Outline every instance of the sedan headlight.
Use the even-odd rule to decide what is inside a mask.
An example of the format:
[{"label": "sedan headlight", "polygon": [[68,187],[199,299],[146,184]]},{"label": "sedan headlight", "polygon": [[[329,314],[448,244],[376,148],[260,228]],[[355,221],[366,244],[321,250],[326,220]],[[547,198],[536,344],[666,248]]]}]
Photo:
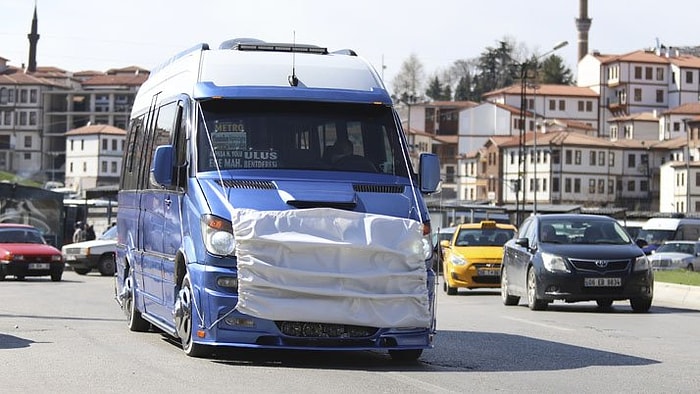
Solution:
[{"label": "sedan headlight", "polygon": [[465,265],[467,264],[467,260],[462,256],[458,254],[454,254],[454,253],[450,255],[450,260],[453,265],[459,265],[457,266]]},{"label": "sedan headlight", "polygon": [[569,273],[571,272],[565,263],[565,259],[561,256],[556,255],[547,253],[542,253],[541,255],[543,262],[544,267],[547,271],[554,272],[562,272]]},{"label": "sedan headlight", "polygon": [[651,268],[651,264],[649,259],[648,259],[646,255],[644,255],[636,258],[633,269],[633,271],[643,271],[648,270]]},{"label": "sedan headlight", "polygon": [[212,215],[203,215],[201,222],[203,241],[208,252],[212,254],[224,256],[233,254],[236,245],[234,236],[232,232],[232,226],[231,222]]}]

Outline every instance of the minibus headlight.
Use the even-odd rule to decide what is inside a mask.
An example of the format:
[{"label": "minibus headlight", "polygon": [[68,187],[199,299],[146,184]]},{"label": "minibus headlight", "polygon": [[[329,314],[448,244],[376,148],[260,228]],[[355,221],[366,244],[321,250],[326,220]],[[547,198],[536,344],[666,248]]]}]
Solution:
[{"label": "minibus headlight", "polygon": [[231,222],[212,215],[204,215],[201,220],[203,240],[204,244],[208,252],[212,254],[225,256],[226,255],[232,255],[235,249],[236,244],[234,234],[233,236]]}]

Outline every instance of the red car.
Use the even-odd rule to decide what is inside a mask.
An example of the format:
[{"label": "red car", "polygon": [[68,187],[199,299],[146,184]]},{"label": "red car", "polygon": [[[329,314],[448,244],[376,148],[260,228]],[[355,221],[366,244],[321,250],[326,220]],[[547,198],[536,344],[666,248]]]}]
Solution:
[{"label": "red car", "polygon": [[64,268],[64,261],[61,251],[47,243],[38,229],[29,225],[0,223],[0,280],[4,280],[7,275],[14,275],[18,280],[22,280],[27,276],[50,276],[52,281],[60,281]]}]

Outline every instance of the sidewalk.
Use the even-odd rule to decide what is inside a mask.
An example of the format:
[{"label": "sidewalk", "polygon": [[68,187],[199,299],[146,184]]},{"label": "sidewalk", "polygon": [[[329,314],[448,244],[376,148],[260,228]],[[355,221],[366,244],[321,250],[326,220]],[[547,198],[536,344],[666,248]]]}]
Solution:
[{"label": "sidewalk", "polygon": [[693,286],[673,284],[664,282],[655,281],[654,286],[654,297],[652,305],[678,307],[680,308],[700,310],[700,286]]}]

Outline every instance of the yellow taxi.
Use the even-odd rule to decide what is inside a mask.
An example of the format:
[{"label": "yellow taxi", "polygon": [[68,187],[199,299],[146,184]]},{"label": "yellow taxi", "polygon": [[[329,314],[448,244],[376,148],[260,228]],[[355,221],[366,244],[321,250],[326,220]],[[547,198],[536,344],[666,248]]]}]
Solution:
[{"label": "yellow taxi", "polygon": [[440,241],[445,253],[443,260],[443,275],[444,279],[443,288],[448,295],[456,295],[458,288],[474,289],[479,288],[500,288],[500,269],[503,253],[503,245],[516,234],[516,227],[510,224],[504,224],[489,220],[485,220],[478,223],[460,224],[450,240]]}]

